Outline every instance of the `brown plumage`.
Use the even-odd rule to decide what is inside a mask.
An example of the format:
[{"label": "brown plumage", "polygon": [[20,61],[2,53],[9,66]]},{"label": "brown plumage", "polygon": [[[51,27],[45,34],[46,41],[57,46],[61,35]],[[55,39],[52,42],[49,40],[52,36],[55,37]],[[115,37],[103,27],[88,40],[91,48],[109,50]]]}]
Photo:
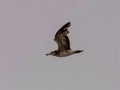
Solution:
[{"label": "brown plumage", "polygon": [[58,46],[58,50],[53,51],[45,55],[51,55],[61,57],[67,56],[77,53],[83,52],[83,50],[80,50],[72,51],[70,47],[70,41],[67,35],[69,33],[68,29],[71,25],[71,23],[69,22],[67,23],[61,27],[55,35],[54,41],[55,40]]},{"label": "brown plumage", "polygon": [[70,45],[70,41],[67,35],[69,33],[68,29],[70,26],[70,22],[66,23],[63,27],[61,27],[57,33],[56,32],[55,39],[54,39],[58,45],[58,50],[61,51],[67,50],[71,50]]}]

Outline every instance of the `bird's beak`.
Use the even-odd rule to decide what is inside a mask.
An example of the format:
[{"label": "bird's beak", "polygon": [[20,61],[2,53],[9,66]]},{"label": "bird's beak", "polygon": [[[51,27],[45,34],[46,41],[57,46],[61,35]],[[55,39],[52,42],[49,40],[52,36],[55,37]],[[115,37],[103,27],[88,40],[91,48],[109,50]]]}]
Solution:
[{"label": "bird's beak", "polygon": [[46,54],[47,57],[49,54]]},{"label": "bird's beak", "polygon": [[46,53],[46,56],[51,55],[49,52],[47,55]]}]

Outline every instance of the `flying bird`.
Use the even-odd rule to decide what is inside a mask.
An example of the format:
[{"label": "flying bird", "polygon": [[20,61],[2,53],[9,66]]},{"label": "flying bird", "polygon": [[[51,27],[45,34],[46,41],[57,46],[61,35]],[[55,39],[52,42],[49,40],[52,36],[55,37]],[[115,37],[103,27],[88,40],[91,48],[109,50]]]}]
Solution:
[{"label": "flying bird", "polygon": [[72,25],[70,24],[72,23],[68,22],[60,28],[55,35],[55,38],[54,39],[58,46],[58,50],[55,50],[47,54],[46,55],[46,56],[51,55],[59,57],[63,57],[68,56],[73,54],[77,54],[78,53],[83,52],[83,50],[76,50],[72,51],[70,47],[70,41],[67,35],[69,33],[68,28]]}]

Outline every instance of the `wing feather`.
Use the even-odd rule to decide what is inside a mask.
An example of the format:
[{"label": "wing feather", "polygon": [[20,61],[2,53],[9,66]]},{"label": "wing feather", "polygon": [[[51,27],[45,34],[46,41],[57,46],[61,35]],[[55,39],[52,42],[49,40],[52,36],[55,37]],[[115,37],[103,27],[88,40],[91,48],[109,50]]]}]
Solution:
[{"label": "wing feather", "polygon": [[55,39],[54,39],[58,45],[58,50],[62,51],[66,50],[70,50],[70,41],[67,35],[69,31],[68,32],[68,27],[70,27],[70,22],[67,23],[59,29],[55,36]]}]

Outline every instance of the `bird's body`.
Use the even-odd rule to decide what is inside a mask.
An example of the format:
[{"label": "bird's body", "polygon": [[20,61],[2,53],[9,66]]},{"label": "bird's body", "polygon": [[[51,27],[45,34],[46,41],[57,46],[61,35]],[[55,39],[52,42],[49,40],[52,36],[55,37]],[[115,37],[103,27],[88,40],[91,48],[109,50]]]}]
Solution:
[{"label": "bird's body", "polygon": [[58,50],[53,51],[45,55],[51,55],[59,57],[63,57],[71,55],[77,53],[83,52],[83,50],[80,50],[72,51],[70,47],[70,43],[69,39],[67,35],[69,33],[68,29],[71,25],[70,26],[70,22],[67,23],[59,29],[55,36],[54,40],[55,40],[58,45]]},{"label": "bird's body", "polygon": [[51,53],[45,55],[52,55],[58,57],[63,57],[68,56],[73,54],[82,52],[84,50],[78,50],[74,51],[70,50],[66,50],[61,52],[58,50],[54,50],[56,51],[52,51]]}]

